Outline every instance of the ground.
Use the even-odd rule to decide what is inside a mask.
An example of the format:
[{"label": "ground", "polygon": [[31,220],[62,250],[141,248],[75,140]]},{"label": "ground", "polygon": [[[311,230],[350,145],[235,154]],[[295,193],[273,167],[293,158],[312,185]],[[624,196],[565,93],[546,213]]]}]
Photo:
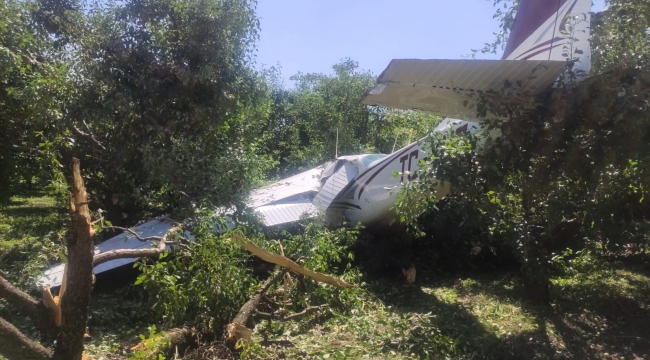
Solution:
[{"label": "ground", "polygon": [[[579,271],[568,269],[552,279],[552,304],[546,307],[529,305],[523,300],[521,282],[510,272],[497,272],[454,274],[438,277],[421,274],[413,285],[398,276],[391,278],[369,278],[346,296],[348,308],[332,310],[294,322],[282,323],[258,323],[254,334],[255,344],[244,347],[243,356],[292,359],[309,358],[440,358],[549,359],[556,358],[595,359],[650,359],[650,265],[641,256],[624,256],[606,261],[586,257]],[[0,272],[25,289],[31,286],[39,268],[56,257],[60,249],[66,214],[58,202],[48,196],[37,194],[29,197],[15,198],[10,206],[0,209]],[[144,358],[129,349],[140,341],[140,334],[150,334],[150,325],[157,325],[149,313],[145,292],[138,286],[132,285],[133,277],[127,270],[124,283],[97,287],[91,301],[90,334],[85,351],[95,359],[126,359]],[[186,359],[207,359],[229,353],[218,344],[206,344]],[[18,317],[0,301],[0,315],[15,323],[32,336],[37,336],[23,317]],[[270,346],[261,347],[263,341]]]}]

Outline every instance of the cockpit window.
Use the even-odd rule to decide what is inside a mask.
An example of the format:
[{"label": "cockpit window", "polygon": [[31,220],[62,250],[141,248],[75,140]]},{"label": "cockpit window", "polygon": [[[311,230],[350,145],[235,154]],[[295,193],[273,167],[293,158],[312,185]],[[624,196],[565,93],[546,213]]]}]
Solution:
[{"label": "cockpit window", "polygon": [[370,154],[372,155],[363,156],[365,157],[361,158],[361,163],[365,169],[366,168],[369,167],[371,163],[372,163],[387,156],[388,155],[382,154]]}]

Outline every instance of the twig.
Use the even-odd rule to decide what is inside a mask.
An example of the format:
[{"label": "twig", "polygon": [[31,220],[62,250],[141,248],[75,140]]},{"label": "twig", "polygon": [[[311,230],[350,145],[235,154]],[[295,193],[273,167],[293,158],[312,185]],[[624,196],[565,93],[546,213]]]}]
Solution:
[{"label": "twig", "polygon": [[309,314],[322,310],[326,309],[330,306],[325,304],[320,306],[311,306],[304,309],[303,311],[289,315],[282,313],[274,312],[276,313],[268,313],[257,311],[254,316],[263,319],[268,320],[289,321],[298,319],[303,317]]}]

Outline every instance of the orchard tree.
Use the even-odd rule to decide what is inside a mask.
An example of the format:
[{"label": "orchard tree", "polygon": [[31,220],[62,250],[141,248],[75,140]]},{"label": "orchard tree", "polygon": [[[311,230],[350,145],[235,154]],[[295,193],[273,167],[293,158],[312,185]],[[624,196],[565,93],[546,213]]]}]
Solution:
[{"label": "orchard tree", "polygon": [[273,175],[286,176],[334,158],[335,154],[344,155],[372,152],[388,153],[422,137],[439,121],[438,117],[418,112],[387,109],[376,107],[368,107],[360,103],[362,97],[375,80],[374,75],[367,71],[360,70],[357,62],[349,59],[344,59],[332,67],[334,74],[308,73],[298,73],[292,77],[296,84],[294,89],[286,89],[280,80],[279,68],[272,68],[267,75],[273,101],[272,110],[267,120],[263,136],[266,150],[278,162],[278,167],[273,170]]},{"label": "orchard tree", "polygon": [[50,144],[53,138],[58,136],[57,124],[60,101],[59,95],[65,86],[65,64],[59,57],[60,53],[44,28],[31,16],[35,9],[35,4],[11,0],[0,2],[0,84],[0,170],[0,202],[6,202],[16,191],[25,190],[20,184],[31,186],[34,179],[50,180],[53,172],[56,168],[56,157]]},{"label": "orchard tree", "polygon": [[228,203],[236,200],[260,177],[269,163],[255,139],[270,108],[263,79],[251,68],[259,27],[254,0],[137,0],[122,2],[105,1],[87,4],[69,0],[36,2],[3,3],[4,16],[0,27],[7,35],[2,38],[10,52],[3,53],[4,101],[2,120],[9,132],[3,134],[3,167],[3,183],[12,188],[27,175],[17,173],[15,164],[23,161],[42,162],[67,163],[75,156],[84,160],[92,202],[108,211],[115,221],[141,210],[167,211],[190,202]]},{"label": "orchard tree", "polygon": [[[507,248],[513,251],[522,266],[527,293],[532,299],[545,302],[549,301],[549,280],[553,257],[567,250],[615,250],[627,243],[647,243],[650,203],[647,199],[650,182],[650,107],[650,66],[644,53],[639,50],[648,47],[649,7],[642,1],[612,1],[618,6],[600,16],[592,41],[595,45],[593,75],[577,85],[559,80],[557,88],[532,98],[525,94],[513,96],[507,87],[502,92],[482,94],[480,98],[479,115],[491,112],[496,117],[481,119],[488,130],[498,128],[502,135],[483,151],[477,151],[477,138],[470,136],[440,136],[431,138],[431,156],[423,161],[418,183],[411,183],[402,191],[398,205],[404,220],[417,225],[417,216],[437,203],[433,190],[440,181],[452,183],[452,192],[446,199],[471,216],[464,225],[478,228],[488,236],[484,248]],[[619,18],[627,13],[629,21]],[[622,20],[630,26],[618,26]]]},{"label": "orchard tree", "polygon": [[89,186],[96,197],[107,198],[106,202],[131,203],[150,208],[168,208],[168,204],[187,204],[187,200],[225,203],[236,200],[260,175],[266,163],[259,155],[254,142],[261,120],[268,113],[268,104],[259,100],[264,94],[263,83],[250,67],[259,29],[259,22],[255,15],[255,0],[135,0],[124,2],[99,3],[89,10],[85,32],[77,41],[70,73],[75,91],[65,109],[64,119],[74,125],[69,135],[75,142],[70,151],[71,155],[83,156],[88,166]]}]

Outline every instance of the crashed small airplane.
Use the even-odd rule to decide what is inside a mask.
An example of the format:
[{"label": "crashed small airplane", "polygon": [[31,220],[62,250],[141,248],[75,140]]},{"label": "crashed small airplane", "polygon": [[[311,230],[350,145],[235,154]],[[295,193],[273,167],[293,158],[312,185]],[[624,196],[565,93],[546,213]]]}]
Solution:
[{"label": "crashed small airplane", "polygon": [[[393,59],[378,79],[379,86],[368,90],[360,102],[367,105],[428,112],[446,118],[434,131],[479,134],[486,140],[500,135],[496,132],[485,133],[477,116],[477,93],[502,90],[506,83],[521,84],[515,91],[541,92],[553,84],[570,61],[575,72],[587,76],[591,65],[589,36],[591,0],[521,0],[502,60],[437,60]],[[343,156],[318,167],[282,180],[252,192],[247,205],[259,214],[264,226],[272,227],[296,222],[305,217],[315,216],[320,211],[325,211],[325,222],[332,226],[364,224],[368,228],[380,228],[396,224],[398,217],[392,209],[401,184],[412,180],[411,175],[419,168],[419,160],[427,155],[426,137],[390,154],[368,154]],[[140,241],[131,235],[121,234],[96,246],[96,254],[121,248],[150,247],[150,243]],[[163,221],[153,220],[133,228],[144,236],[161,235],[172,226]],[[59,286],[63,272],[63,264],[46,271],[40,282],[53,287]],[[95,274],[133,262],[137,259],[121,259],[105,263],[95,268]],[[450,192],[449,184],[441,185],[436,194],[441,198]]]}]

